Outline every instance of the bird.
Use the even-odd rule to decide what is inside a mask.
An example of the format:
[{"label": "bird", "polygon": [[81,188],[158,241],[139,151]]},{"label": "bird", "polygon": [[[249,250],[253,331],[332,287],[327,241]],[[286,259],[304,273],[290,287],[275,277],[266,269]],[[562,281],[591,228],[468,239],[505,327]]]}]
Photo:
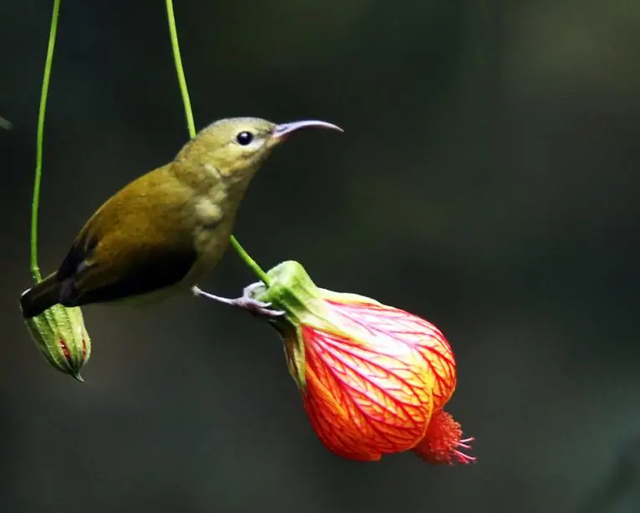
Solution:
[{"label": "bird", "polygon": [[183,290],[199,291],[195,285],[216,266],[229,244],[238,208],[252,179],[272,150],[294,132],[312,127],[343,131],[340,127],[324,121],[307,120],[278,124],[260,118],[238,117],[218,120],[205,128],[183,146],[172,161],[137,178],[118,191],[96,210],[76,236],[66,256],[57,270],[21,294],[20,302],[23,319],[35,317],[56,304],[72,307],[98,303],[127,302],[158,302]]}]

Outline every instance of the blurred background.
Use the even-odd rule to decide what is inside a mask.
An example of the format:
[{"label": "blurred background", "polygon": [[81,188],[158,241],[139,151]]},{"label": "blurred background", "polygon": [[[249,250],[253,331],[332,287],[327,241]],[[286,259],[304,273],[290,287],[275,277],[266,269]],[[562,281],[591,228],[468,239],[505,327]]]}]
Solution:
[{"label": "blurred background", "polygon": [[[475,441],[476,466],[433,468],[409,453],[366,464],[342,460],[325,450],[310,427],[275,333],[248,315],[187,296],[148,311],[96,306],[83,309],[95,348],[82,385],[48,367],[24,329],[16,302],[29,283],[28,237],[37,111],[52,2],[40,0],[0,1],[0,115],[13,123],[12,130],[0,129],[2,232],[0,240],[0,324],[3,333],[0,366],[0,512],[305,512],[600,512],[640,512],[640,346],[638,342],[640,217],[640,4],[629,0],[444,1],[331,0],[177,1],[176,16],[197,125],[201,127],[220,117],[250,115],[281,121],[315,117],[342,125],[345,134],[311,131],[297,135],[271,157],[254,182],[242,206],[235,233],[249,252],[266,268],[286,259],[299,259],[321,286],[370,296],[428,318],[445,332],[456,352],[459,374],[458,390],[448,407]],[[188,138],[174,71],[163,2],[112,0],[108,2],[63,2],[47,117],[39,260],[45,273],[58,267],[78,229],[99,205],[129,180],[171,159]],[[233,297],[254,278],[231,250],[204,288]]]}]

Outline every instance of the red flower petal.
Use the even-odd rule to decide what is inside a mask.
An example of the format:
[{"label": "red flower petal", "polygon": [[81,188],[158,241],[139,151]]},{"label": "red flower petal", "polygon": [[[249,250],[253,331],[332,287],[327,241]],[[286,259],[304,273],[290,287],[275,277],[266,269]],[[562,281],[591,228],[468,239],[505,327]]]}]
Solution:
[{"label": "red flower petal", "polygon": [[451,397],[455,389],[457,377],[455,360],[451,347],[442,333],[434,325],[419,317],[403,310],[384,305],[368,303],[345,303],[327,300],[330,305],[345,318],[357,324],[371,333],[382,332],[390,337],[415,347],[423,356],[436,379],[433,389],[434,410],[442,408]]},{"label": "red flower petal", "polygon": [[304,402],[314,428],[320,438],[329,449],[344,457],[361,460],[377,460],[385,453],[399,452],[410,449],[423,437],[432,409],[431,387],[433,379],[420,353],[411,345],[390,337],[384,333],[372,333],[365,344],[355,339],[343,338],[308,327],[302,326],[302,335],[305,344],[306,374],[307,385]]}]

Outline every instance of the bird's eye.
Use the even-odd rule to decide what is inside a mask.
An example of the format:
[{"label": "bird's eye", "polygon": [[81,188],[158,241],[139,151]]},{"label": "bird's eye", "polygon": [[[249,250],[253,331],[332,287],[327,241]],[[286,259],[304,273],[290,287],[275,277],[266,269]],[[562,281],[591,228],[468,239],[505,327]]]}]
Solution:
[{"label": "bird's eye", "polygon": [[251,143],[253,139],[253,134],[250,132],[246,131],[242,131],[237,135],[236,139],[239,144],[243,146],[245,146]]}]

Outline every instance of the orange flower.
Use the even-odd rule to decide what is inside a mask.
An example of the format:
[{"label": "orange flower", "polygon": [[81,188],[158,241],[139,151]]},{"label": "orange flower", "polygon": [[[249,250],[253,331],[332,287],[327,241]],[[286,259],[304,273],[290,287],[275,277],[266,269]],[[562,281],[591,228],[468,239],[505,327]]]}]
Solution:
[{"label": "orange flower", "polygon": [[246,293],[253,300],[270,303],[272,308],[284,311],[284,316],[270,318],[271,323],[283,337],[289,370],[301,391],[304,405],[316,433],[328,449],[341,456],[356,460],[379,460],[382,455],[412,450],[424,460],[433,463],[469,462],[475,459],[460,452],[458,448],[469,448],[468,444],[472,439],[461,440],[461,428],[443,408],[454,392],[456,384],[456,364],[451,348],[442,333],[427,321],[407,312],[359,295],[333,292],[316,286],[298,262],[284,262],[267,273],[271,282],[268,288],[260,284],[249,287]]}]

